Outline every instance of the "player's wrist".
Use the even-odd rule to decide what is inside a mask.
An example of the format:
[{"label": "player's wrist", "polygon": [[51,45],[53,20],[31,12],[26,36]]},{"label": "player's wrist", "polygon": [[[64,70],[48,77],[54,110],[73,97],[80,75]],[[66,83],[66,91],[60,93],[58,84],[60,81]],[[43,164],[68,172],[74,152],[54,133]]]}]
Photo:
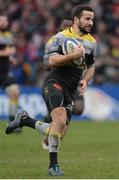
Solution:
[{"label": "player's wrist", "polygon": [[88,79],[86,77],[81,80],[83,81],[87,84],[88,83]]}]

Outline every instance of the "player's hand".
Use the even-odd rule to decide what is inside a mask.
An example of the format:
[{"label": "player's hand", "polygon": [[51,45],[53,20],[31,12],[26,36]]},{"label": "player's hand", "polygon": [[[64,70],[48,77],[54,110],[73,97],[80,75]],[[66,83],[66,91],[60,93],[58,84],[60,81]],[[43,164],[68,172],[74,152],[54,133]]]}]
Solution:
[{"label": "player's hand", "polygon": [[83,95],[87,87],[87,83],[86,80],[82,79],[80,82],[80,95]]},{"label": "player's hand", "polygon": [[79,45],[75,47],[73,52],[74,58],[75,59],[77,59],[84,56],[85,54],[85,50],[83,46],[81,45]]}]

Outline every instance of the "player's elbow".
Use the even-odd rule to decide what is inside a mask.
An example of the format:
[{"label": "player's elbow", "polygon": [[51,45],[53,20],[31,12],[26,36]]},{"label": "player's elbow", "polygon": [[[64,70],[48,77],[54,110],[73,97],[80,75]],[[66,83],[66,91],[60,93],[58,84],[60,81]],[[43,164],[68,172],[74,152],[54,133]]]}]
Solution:
[{"label": "player's elbow", "polygon": [[52,56],[50,57],[49,58],[49,65],[50,67],[57,66],[55,58]]},{"label": "player's elbow", "polygon": [[95,67],[94,64],[92,65],[87,65],[87,69],[93,71],[91,72],[95,71]]}]

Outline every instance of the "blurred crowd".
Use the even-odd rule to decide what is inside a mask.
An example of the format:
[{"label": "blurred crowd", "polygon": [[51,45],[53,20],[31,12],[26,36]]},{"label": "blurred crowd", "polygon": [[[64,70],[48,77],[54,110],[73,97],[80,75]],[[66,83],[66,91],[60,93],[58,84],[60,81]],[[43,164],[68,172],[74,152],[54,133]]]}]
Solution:
[{"label": "blurred crowd", "polygon": [[113,83],[119,83],[119,71],[118,73],[119,65],[119,5],[119,1],[117,0],[55,0],[0,0],[0,8],[4,8],[7,15],[8,15],[10,22],[10,29],[14,36],[14,44],[16,45],[17,51],[15,58],[17,62],[11,68],[10,73],[15,77],[18,84],[22,84],[39,85],[41,80],[43,68],[43,60],[44,50],[45,44],[50,37],[56,33],[62,19],[67,17],[71,17],[71,13],[72,9],[75,5],[84,4],[89,4],[95,11],[96,15],[95,26],[92,32],[97,41],[98,46],[97,47],[96,70],[95,77],[93,81],[94,84]]}]

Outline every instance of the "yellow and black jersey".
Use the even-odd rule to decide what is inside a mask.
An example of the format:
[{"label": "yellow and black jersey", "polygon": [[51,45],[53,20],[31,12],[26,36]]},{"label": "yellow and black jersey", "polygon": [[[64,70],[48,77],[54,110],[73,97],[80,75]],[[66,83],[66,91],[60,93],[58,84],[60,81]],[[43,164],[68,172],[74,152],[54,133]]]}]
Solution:
[{"label": "yellow and black jersey", "polygon": [[84,34],[80,36],[78,35],[74,32],[72,27],[60,32],[54,36],[50,40],[48,44],[47,52],[48,56],[50,56],[54,54],[63,54],[63,42],[70,38],[74,38],[79,41],[80,45],[81,43],[85,49],[85,56],[82,61],[77,62],[77,60],[73,60],[78,63],[76,63],[72,62],[68,64],[58,67],[56,67],[52,68],[52,71],[48,78],[52,78],[54,77],[63,84],[68,87],[72,90],[75,89],[81,77],[82,73],[86,66],[88,67],[90,66],[94,66],[95,61],[96,47],[96,42],[94,38],[88,33],[89,34]]},{"label": "yellow and black jersey", "polygon": [[[0,50],[4,50],[7,46],[9,46],[13,45],[13,37],[11,33],[12,32],[10,32],[6,30],[7,31],[0,31]],[[4,57],[0,56],[0,59],[4,60],[2,59],[7,59],[8,61],[9,57]]]},{"label": "yellow and black jersey", "polygon": [[[63,54],[63,46],[64,42],[68,39],[74,38],[78,41],[79,41],[80,45],[81,43],[85,49],[85,57],[83,62],[79,64],[76,65],[80,67],[80,68],[84,68],[85,64],[88,65],[93,65],[95,61],[96,44],[96,42],[94,38],[88,33],[89,34],[84,34],[80,36],[77,35],[73,30],[73,28],[69,28],[59,33],[54,36],[49,40],[47,46],[48,44],[48,48],[46,49],[49,49],[49,55],[51,55],[55,53],[56,55],[56,53]],[[73,65],[72,63],[69,65]]]},{"label": "yellow and black jersey", "polygon": [[8,31],[0,31],[0,49],[4,49],[7,45],[12,45],[13,43],[13,38],[12,34]]}]

